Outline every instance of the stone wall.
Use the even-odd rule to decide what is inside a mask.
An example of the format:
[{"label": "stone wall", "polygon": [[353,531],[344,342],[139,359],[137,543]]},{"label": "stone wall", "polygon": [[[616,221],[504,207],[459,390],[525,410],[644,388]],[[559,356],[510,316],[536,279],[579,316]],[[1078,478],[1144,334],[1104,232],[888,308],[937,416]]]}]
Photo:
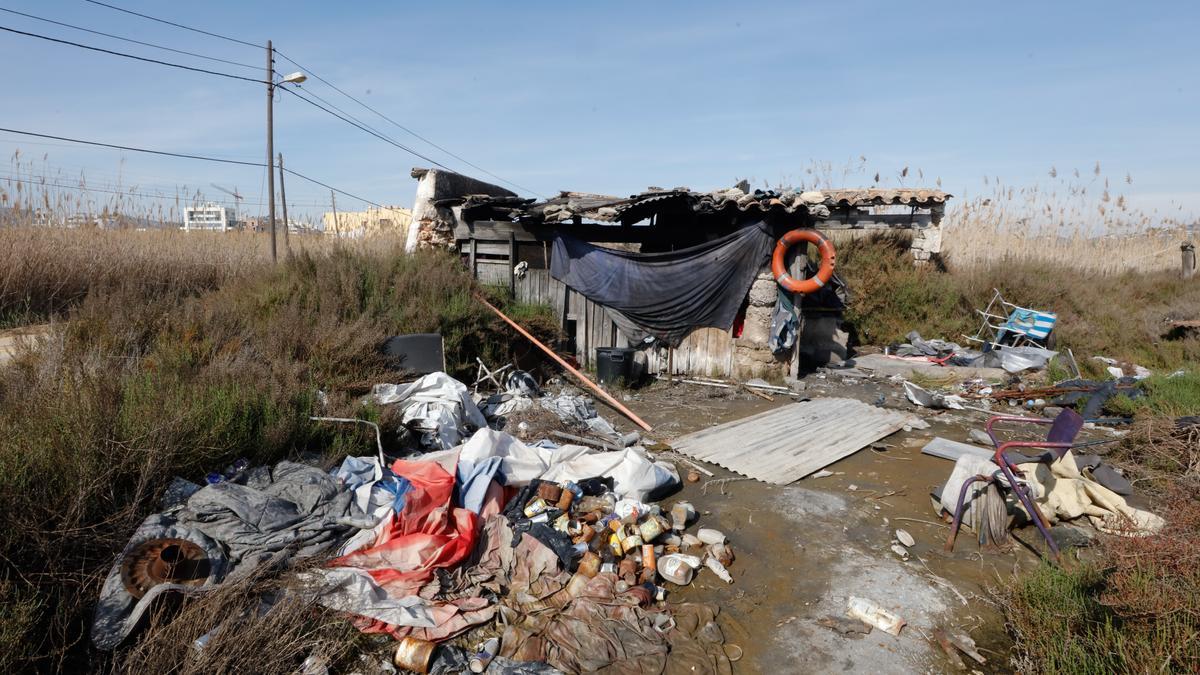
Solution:
[{"label": "stone wall", "polygon": [[780,381],[790,373],[791,352],[778,359],[769,348],[770,323],[778,291],[778,286],[768,267],[760,271],[750,290],[742,336],[734,339],[733,377],[737,379],[761,378],[773,381]]},{"label": "stone wall", "polygon": [[413,168],[411,175],[419,181],[412,211],[412,225],[408,230],[406,250],[411,252],[420,248],[452,248],[455,243],[454,229],[460,220],[461,206],[437,206],[438,201],[455,199],[468,195],[517,196],[509,190],[453,172],[434,169]]},{"label": "stone wall", "polygon": [[912,243],[910,248],[915,264],[920,265],[926,264],[940,256],[942,245],[942,229],[940,225],[932,225],[927,227],[914,229]]}]

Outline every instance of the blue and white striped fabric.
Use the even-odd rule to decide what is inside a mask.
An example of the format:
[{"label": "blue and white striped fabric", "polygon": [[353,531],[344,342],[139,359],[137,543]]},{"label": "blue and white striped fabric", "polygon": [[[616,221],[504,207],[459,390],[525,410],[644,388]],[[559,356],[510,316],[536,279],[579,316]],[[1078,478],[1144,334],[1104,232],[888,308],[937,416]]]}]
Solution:
[{"label": "blue and white striped fabric", "polygon": [[1056,321],[1056,314],[1021,308],[1015,308],[1004,325],[1004,331],[1023,335],[1031,340],[1040,342],[1045,340],[1054,328]]}]

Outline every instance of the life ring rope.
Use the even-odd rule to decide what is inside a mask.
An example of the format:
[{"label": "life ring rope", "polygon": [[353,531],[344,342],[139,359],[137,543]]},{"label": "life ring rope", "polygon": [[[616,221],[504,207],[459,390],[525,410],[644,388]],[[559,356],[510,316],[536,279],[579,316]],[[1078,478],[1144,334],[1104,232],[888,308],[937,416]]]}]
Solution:
[{"label": "life ring rope", "polygon": [[[835,268],[835,251],[832,243],[817,230],[801,228],[789,231],[780,238],[774,250],[771,268],[775,280],[782,288],[796,293],[807,294],[815,293],[825,286],[831,279]],[[792,246],[802,242],[816,244],[821,257],[817,274],[807,279],[797,280],[789,275],[785,265],[785,255]]]}]

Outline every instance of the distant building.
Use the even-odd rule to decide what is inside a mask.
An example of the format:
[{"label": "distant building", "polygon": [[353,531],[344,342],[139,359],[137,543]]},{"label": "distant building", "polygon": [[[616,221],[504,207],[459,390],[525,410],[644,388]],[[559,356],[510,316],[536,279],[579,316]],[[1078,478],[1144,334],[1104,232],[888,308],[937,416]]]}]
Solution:
[{"label": "distant building", "polygon": [[187,231],[196,230],[225,232],[230,230],[239,229],[236,210],[230,207],[209,203],[200,206],[185,207],[183,229]]},{"label": "distant building", "polygon": [[400,207],[386,206],[384,207],[371,207],[364,211],[336,211],[336,220],[333,212],[323,213],[322,222],[325,235],[334,237],[359,238],[382,235],[394,236],[405,239],[412,220],[412,210]]},{"label": "distant building", "polygon": [[[255,232],[270,232],[269,218],[265,216],[245,216],[241,222],[244,230]],[[298,235],[321,234],[314,224],[289,217],[287,225],[288,233]],[[278,233],[282,236],[284,223],[281,216],[277,216],[276,223]]]}]

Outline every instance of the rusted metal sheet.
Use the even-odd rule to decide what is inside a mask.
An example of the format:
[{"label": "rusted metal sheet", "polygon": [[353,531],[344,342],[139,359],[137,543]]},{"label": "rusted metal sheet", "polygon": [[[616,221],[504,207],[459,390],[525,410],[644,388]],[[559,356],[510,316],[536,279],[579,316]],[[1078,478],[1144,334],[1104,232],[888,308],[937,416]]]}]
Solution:
[{"label": "rusted metal sheet", "polygon": [[724,467],[739,474],[771,484],[786,484],[796,481],[897,431],[914,420],[909,414],[875,407],[854,399],[824,398],[789,405],[682,437],[671,443],[674,449],[688,456]]}]

